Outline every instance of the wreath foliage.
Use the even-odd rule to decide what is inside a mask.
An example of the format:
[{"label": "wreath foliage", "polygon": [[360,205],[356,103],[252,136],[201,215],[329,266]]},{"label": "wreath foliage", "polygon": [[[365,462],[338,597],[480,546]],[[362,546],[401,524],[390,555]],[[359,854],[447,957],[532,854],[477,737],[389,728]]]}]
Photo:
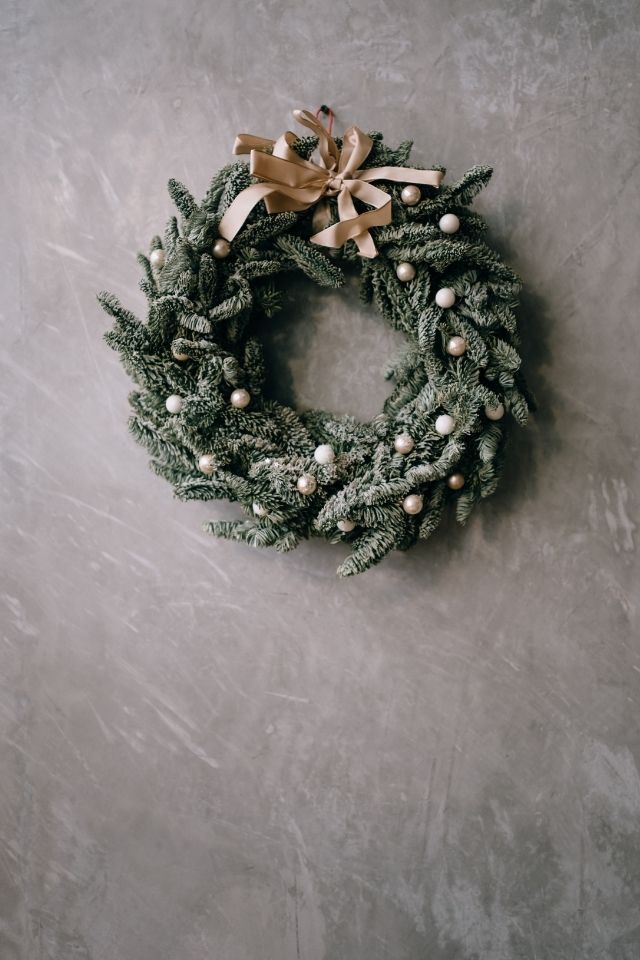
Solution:
[{"label": "wreath foliage", "polygon": [[[394,549],[405,549],[434,532],[449,504],[463,523],[477,502],[495,492],[502,466],[508,417],[524,425],[532,402],[521,374],[515,314],[520,281],[485,241],[485,222],[467,208],[492,175],[491,167],[475,166],[452,186],[421,186],[418,203],[402,202],[403,183],[381,181],[377,186],[391,197],[391,223],[370,228],[378,256],[363,258],[353,240],[330,252],[309,240],[314,231],[314,209],[269,213],[260,201],[228,247],[221,246],[217,227],[234,199],[255,181],[246,162],[233,162],[216,174],[201,205],[181,183],[171,179],[168,190],[181,216],[170,218],[163,237],[153,237],[149,255],[137,256],[145,275],[140,285],[148,301],[148,318],[142,323],[111,294],[99,294],[99,301],[115,322],[105,337],[138,387],[130,396],[132,434],[151,454],[151,466],[183,500],[231,500],[243,507],[244,519],[209,521],[204,528],[213,535],[288,552],[310,535],[348,544],[351,552],[337,570],[342,577],[362,572]],[[388,324],[405,335],[406,347],[387,372],[395,385],[381,412],[368,423],[324,410],[297,411],[265,392],[265,363],[260,334],[280,308],[286,277],[297,270],[321,286],[339,288],[348,274],[358,274],[361,300],[374,306]],[[405,167],[412,145],[408,140],[392,150],[375,131],[364,167]],[[309,160],[318,144],[317,136],[304,136],[292,143],[298,157]],[[455,294],[453,307],[439,307],[435,296],[444,287]],[[443,215],[455,215],[460,229],[446,234],[440,226]],[[339,219],[336,199],[325,200],[330,223]]]}]

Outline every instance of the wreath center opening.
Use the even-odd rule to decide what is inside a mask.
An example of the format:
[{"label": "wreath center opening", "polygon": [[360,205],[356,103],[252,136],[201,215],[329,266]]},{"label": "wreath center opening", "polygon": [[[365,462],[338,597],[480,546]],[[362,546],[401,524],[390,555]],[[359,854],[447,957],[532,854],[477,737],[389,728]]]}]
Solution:
[{"label": "wreath center opening", "polygon": [[353,273],[339,290],[320,287],[302,275],[291,275],[283,300],[282,308],[272,319],[262,321],[259,335],[264,347],[267,372],[266,393],[300,412],[310,409],[324,409],[339,416],[348,415],[366,423],[379,413],[393,389],[393,381],[385,380],[385,372],[407,344],[404,336],[389,326],[371,304],[365,305],[359,299],[360,278]]}]

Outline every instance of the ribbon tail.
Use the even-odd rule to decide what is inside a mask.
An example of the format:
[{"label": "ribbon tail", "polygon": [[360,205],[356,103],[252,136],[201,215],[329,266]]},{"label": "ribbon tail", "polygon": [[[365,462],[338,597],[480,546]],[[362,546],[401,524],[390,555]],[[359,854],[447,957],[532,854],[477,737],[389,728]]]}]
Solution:
[{"label": "ribbon tail", "polygon": [[358,170],[366,159],[373,145],[373,140],[356,125],[346,130],[343,136],[343,144],[338,166],[338,172],[346,178],[356,177],[362,172]]},{"label": "ribbon tail", "polygon": [[266,198],[275,191],[271,184],[259,183],[250,186],[240,192],[234,199],[223,216],[218,226],[218,232],[221,237],[229,241],[233,240],[245,222],[251,211],[259,201]]},{"label": "ribbon tail", "polygon": [[357,245],[360,256],[369,259],[373,259],[378,256],[378,251],[369,230],[365,230],[360,234],[352,238]]},{"label": "ribbon tail", "polygon": [[376,180],[387,180],[395,182],[411,183],[439,187],[444,176],[442,171],[400,167],[385,166],[356,171],[354,176],[360,181],[365,183]]},{"label": "ribbon tail", "polygon": [[270,152],[276,142],[272,139],[259,137],[249,134],[237,134],[233,148],[234,155],[250,154],[252,150],[258,150],[262,152]]},{"label": "ribbon tail", "polygon": [[[374,258],[377,254],[377,249],[368,231],[370,227],[385,225],[391,222],[391,200],[390,196],[372,185],[353,180],[347,182],[338,196],[339,222],[330,226],[311,237],[309,241],[332,248],[339,248],[350,238],[357,244],[361,257]],[[351,195],[352,194],[375,208],[357,215]]]},{"label": "ribbon tail", "polygon": [[[360,256],[370,259],[374,258],[379,254],[370,232],[366,229],[350,238],[356,243]],[[346,188],[338,195],[338,208],[341,221],[358,220],[358,215],[354,205],[351,192]]]}]

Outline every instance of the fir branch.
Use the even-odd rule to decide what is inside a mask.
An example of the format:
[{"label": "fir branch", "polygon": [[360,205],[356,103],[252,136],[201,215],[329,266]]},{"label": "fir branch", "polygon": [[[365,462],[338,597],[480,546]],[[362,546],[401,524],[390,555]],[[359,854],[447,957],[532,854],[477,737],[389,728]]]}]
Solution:
[{"label": "fir branch", "polygon": [[276,247],[288,257],[292,265],[298,268],[312,280],[322,286],[336,288],[342,286],[345,281],[344,273],[324,255],[317,246],[294,236],[278,236],[275,242]]},{"label": "fir branch", "polygon": [[211,321],[218,322],[229,319],[237,315],[250,308],[252,301],[252,292],[249,283],[243,278],[237,275],[229,280],[229,286],[237,289],[237,292],[220,303],[209,311],[209,317]]},{"label": "fir branch", "polygon": [[175,179],[170,179],[167,188],[170,196],[176,206],[184,218],[187,219],[198,209],[195,201],[192,195],[184,185]]},{"label": "fir branch", "polygon": [[338,568],[337,572],[339,576],[345,578],[362,572],[381,561],[397,544],[398,536],[395,530],[383,527],[372,529],[365,533],[355,541],[352,553]]}]

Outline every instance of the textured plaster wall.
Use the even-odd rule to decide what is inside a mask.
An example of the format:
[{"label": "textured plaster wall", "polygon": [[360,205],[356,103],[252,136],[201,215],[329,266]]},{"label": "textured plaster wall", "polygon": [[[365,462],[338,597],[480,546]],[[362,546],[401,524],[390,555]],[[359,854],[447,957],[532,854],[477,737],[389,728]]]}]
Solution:
[{"label": "textured plaster wall", "polygon": [[[4,960],[635,960],[640,956],[640,651],[637,632],[638,284],[638,5],[632,0],[475,0],[204,2],[200,0],[2,0],[1,9],[2,366],[1,597],[0,956]],[[445,162],[451,180],[476,161],[495,164],[495,179],[476,206],[489,220],[493,243],[526,280],[521,319],[526,367],[541,406],[529,430],[515,432],[503,486],[463,530],[448,522],[431,542],[345,583],[333,575],[342,549],[314,541],[286,557],[204,538],[199,524],[234,508],[176,503],[126,432],[128,381],[101,338],[107,323],[93,297],[103,287],[141,309],[135,254],[172,213],[164,183],[173,175],[202,196],[212,173],[228,161],[236,131],[275,135],[292,125],[291,108],[331,103],[339,124],[382,129],[391,141],[413,136],[417,163]],[[285,396],[366,416],[376,413],[388,389],[378,374],[397,342],[377,317],[357,306],[354,293],[316,294],[303,285],[269,339],[273,371]]]}]

